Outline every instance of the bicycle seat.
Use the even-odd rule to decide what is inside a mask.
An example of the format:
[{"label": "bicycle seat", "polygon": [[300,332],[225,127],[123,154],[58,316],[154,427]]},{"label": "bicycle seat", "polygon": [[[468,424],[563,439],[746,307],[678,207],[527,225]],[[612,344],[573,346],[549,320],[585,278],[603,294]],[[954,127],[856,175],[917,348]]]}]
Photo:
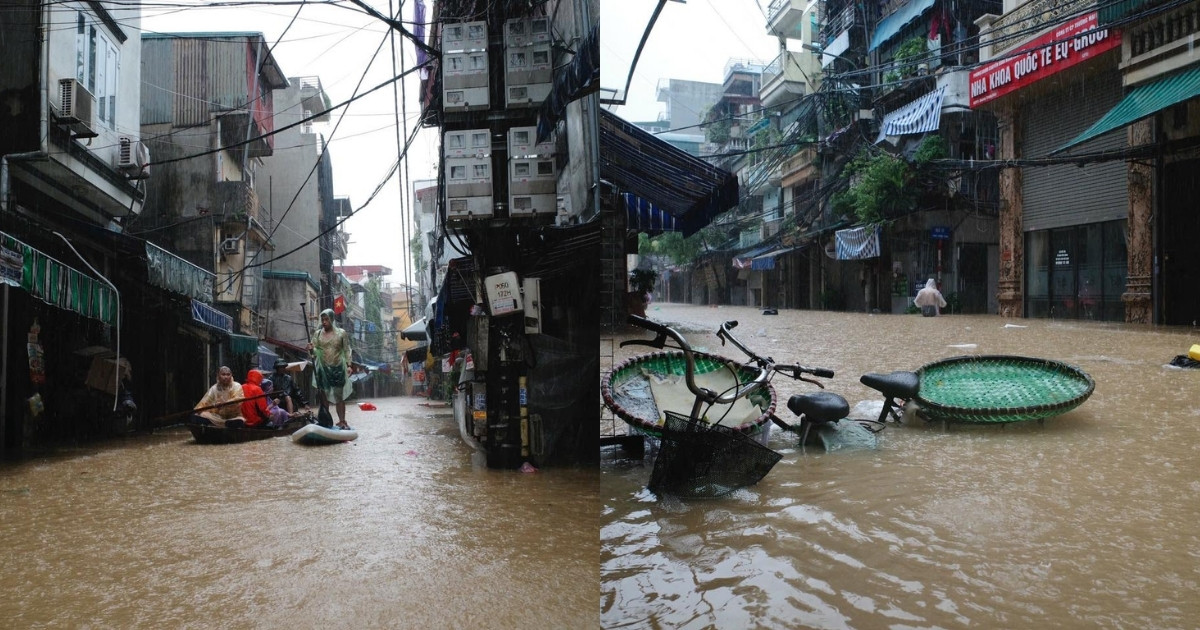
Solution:
[{"label": "bicycle seat", "polygon": [[805,418],[812,423],[818,423],[835,422],[849,415],[849,407],[847,401],[840,395],[830,392],[818,392],[814,393],[793,395],[789,400],[787,406],[794,413]]},{"label": "bicycle seat", "polygon": [[911,399],[917,394],[919,387],[919,380],[916,372],[904,371],[894,371],[889,374],[869,373],[862,375],[860,379],[861,383],[871,388],[879,391],[885,396],[889,398]]}]

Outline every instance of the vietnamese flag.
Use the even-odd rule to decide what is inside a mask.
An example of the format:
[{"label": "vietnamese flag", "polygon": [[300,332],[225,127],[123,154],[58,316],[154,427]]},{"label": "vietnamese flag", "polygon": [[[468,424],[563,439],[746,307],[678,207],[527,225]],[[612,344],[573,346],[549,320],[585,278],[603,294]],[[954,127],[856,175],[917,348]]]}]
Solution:
[{"label": "vietnamese flag", "polygon": [[343,296],[339,295],[334,299],[333,306],[334,313],[339,315],[345,311],[345,302]]}]

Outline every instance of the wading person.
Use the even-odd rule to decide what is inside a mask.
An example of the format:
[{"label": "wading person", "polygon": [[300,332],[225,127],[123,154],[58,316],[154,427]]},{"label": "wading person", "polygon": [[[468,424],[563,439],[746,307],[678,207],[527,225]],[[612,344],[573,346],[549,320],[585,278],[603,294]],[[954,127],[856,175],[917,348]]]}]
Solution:
[{"label": "wading person", "polygon": [[917,307],[921,308],[923,316],[928,317],[936,316],[940,314],[940,309],[945,307],[947,303],[940,292],[937,288],[934,279],[930,278],[927,282],[924,288],[919,291],[914,299],[914,303]]},{"label": "wading person", "polygon": [[226,420],[237,418],[240,410],[238,403],[240,399],[244,397],[242,387],[239,383],[233,380],[231,368],[222,365],[218,370],[217,381],[206,393],[202,399],[195,405],[194,410],[206,409],[198,412],[193,416],[218,426],[224,426]]},{"label": "wading person", "polygon": [[331,401],[335,403],[338,417],[338,428],[350,429],[345,420],[345,401],[351,394],[353,390],[350,380],[351,351],[348,334],[333,323],[334,313],[331,309],[325,309],[320,314],[321,328],[308,346],[309,351],[314,351],[316,365],[313,380],[313,384],[326,404]]}]

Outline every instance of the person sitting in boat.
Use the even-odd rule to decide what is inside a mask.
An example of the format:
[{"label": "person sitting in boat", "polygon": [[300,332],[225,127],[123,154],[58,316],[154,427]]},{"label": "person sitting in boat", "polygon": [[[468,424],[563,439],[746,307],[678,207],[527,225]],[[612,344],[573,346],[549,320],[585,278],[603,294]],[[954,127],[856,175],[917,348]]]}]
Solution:
[{"label": "person sitting in boat", "polygon": [[278,406],[286,410],[290,414],[294,414],[301,407],[308,407],[308,403],[306,402],[295,381],[287,370],[289,363],[280,357],[274,364],[274,370],[271,377],[274,387],[274,392],[270,397]]},{"label": "person sitting in boat", "polygon": [[197,412],[193,415],[194,420],[203,423],[208,423],[219,426],[224,426],[227,420],[238,418],[240,407],[236,402],[243,397],[243,390],[242,385],[233,380],[232,371],[228,366],[222,366],[218,369],[217,381],[194,407]]},{"label": "person sitting in boat", "polygon": [[927,282],[924,288],[919,291],[914,299],[914,303],[917,307],[921,308],[923,316],[928,317],[936,316],[940,314],[940,308],[946,307],[947,303],[938,289],[934,280],[931,277]]},{"label": "person sitting in boat", "polygon": [[263,373],[255,369],[250,369],[247,374],[246,381],[242,386],[243,400],[240,405],[241,413],[247,427],[261,427],[270,421],[271,417],[266,397],[261,386],[263,379]]},{"label": "person sitting in boat", "polygon": [[288,411],[280,407],[273,396],[274,385],[272,379],[262,379],[261,388],[266,397],[267,406],[270,419],[267,424],[274,428],[281,427],[290,419],[291,415]]}]

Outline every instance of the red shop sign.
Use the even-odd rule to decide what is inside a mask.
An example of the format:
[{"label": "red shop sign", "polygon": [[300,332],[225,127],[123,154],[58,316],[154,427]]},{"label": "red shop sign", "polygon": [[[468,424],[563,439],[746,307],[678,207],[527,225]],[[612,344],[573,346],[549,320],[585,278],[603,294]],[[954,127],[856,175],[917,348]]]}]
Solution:
[{"label": "red shop sign", "polygon": [[1029,85],[1119,46],[1121,42],[1120,31],[1116,29],[1100,28],[1098,24],[1098,13],[1093,12],[1063,24],[996,60],[972,71],[970,75],[970,104],[972,108]]}]

